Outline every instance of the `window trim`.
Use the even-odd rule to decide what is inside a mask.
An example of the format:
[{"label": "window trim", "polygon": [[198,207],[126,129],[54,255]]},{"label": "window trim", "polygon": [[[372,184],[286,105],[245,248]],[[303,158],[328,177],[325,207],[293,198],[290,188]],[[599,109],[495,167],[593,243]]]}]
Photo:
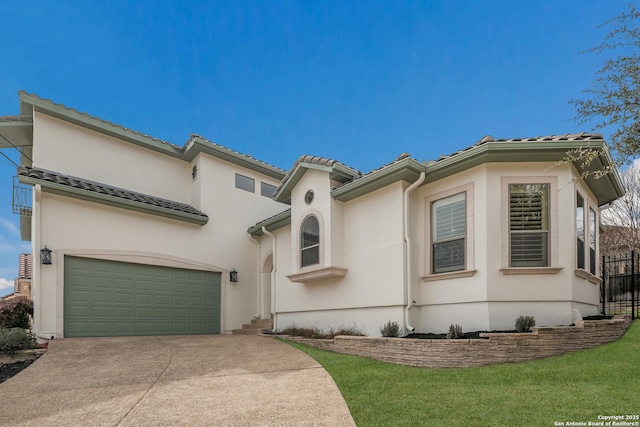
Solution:
[{"label": "window trim", "polygon": [[[576,190],[576,196],[575,207],[576,211],[575,220],[575,227],[574,227],[576,235],[575,249],[576,253],[575,264],[577,270],[586,270],[586,252],[585,248],[586,232],[586,226],[585,215],[587,204],[587,198],[583,196],[579,190]],[[579,215],[578,210],[580,207],[582,210],[582,219],[581,217],[582,225],[582,265],[580,265],[580,257],[578,241],[580,239],[579,226]],[[579,199],[582,199],[582,206],[579,207],[578,204]]]},{"label": "window trim", "polygon": [[[450,279],[473,276],[476,272],[475,267],[475,255],[474,251],[475,245],[474,218],[474,183],[472,182],[466,184],[448,189],[425,197],[424,207],[425,213],[425,240],[424,263],[422,281],[430,281]],[[465,245],[465,269],[450,272],[433,273],[432,258],[432,204],[440,200],[456,195],[461,193],[465,193],[466,226]]]},{"label": "window trim", "polygon": [[[517,183],[508,185],[509,209],[509,268],[550,267],[549,250],[550,246],[549,235],[549,195],[550,187],[547,183],[524,184]],[[535,241],[535,247],[540,249],[540,258],[526,259],[518,257],[514,259],[519,252],[514,248],[519,248],[519,245],[514,246],[514,237],[521,237],[525,239],[525,245],[529,245],[529,236],[535,238],[539,235],[540,245]],[[528,203],[532,200],[537,200],[539,195],[540,207],[531,207]],[[537,187],[537,189],[527,188],[516,189],[515,187]],[[522,203],[523,195],[527,196],[526,202]],[[514,230],[514,215],[518,215],[515,220],[516,227]],[[539,218],[533,213],[539,210]],[[534,195],[532,199],[528,198],[529,195]],[[522,228],[516,226],[521,223]],[[542,195],[537,194],[538,190]],[[539,261],[541,265],[536,265]]]},{"label": "window trim", "polygon": [[[255,179],[239,173],[235,173],[235,188],[238,189],[252,193],[255,193]],[[242,180],[247,180],[251,182],[251,191],[247,188],[241,187],[239,183],[239,178]]]},{"label": "window trim", "polygon": [[[275,193],[276,189],[277,191],[277,186],[268,183],[263,181],[261,181],[260,193],[262,197],[272,198]],[[267,194],[265,194],[265,188],[266,186],[269,190],[273,189],[274,190]]]},{"label": "window trim", "polygon": [[[308,268],[320,265],[321,256],[322,248],[322,240],[320,222],[317,216],[313,214],[308,214],[302,219],[299,229],[299,251],[298,249],[299,257],[299,267],[302,271],[302,269]],[[313,244],[303,247],[304,241],[304,236],[303,229],[307,222],[313,219],[317,223],[318,232],[317,237],[318,243]],[[303,264],[304,260],[303,253],[310,250],[316,248],[317,248],[317,261],[310,264],[305,265]]]},{"label": "window trim", "polygon": [[[558,178],[555,176],[539,176],[501,176],[501,234],[501,274],[556,274],[562,269],[559,265],[558,230]],[[510,200],[509,186],[513,184],[546,184],[549,186],[548,197],[548,246],[548,265],[543,267],[510,267]]]},{"label": "window trim", "polygon": [[[600,215],[597,203],[593,202],[593,198],[589,192],[580,187],[576,189],[576,196],[575,205],[577,210],[578,195],[583,198],[583,226],[584,230],[583,255],[584,264],[581,268],[578,264],[578,258],[577,237],[578,231],[577,214],[575,220],[576,243],[575,248],[575,268],[574,273],[577,277],[587,280],[592,283],[597,284],[601,283],[601,279],[597,275],[600,260],[599,253],[599,227]],[[596,255],[593,267],[590,253],[591,247],[590,243],[591,237],[591,229],[594,228],[595,234],[595,251]],[[589,219],[589,213],[590,211],[595,213],[595,227],[593,227]],[[592,273],[594,270],[596,274]]]}]

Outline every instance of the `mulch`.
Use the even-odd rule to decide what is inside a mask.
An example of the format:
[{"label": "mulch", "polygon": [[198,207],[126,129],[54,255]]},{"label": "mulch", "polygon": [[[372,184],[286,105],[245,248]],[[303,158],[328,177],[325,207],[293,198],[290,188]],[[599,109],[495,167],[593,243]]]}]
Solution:
[{"label": "mulch", "polygon": [[35,361],[33,360],[30,361],[13,363],[11,364],[0,365],[0,384],[12,377],[16,375],[29,366]]}]

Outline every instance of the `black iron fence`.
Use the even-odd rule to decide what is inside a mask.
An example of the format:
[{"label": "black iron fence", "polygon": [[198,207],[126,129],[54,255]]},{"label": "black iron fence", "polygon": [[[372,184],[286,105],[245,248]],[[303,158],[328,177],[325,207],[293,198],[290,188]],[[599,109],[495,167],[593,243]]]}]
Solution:
[{"label": "black iron fence", "polygon": [[640,253],[633,251],[628,254],[603,256],[602,261],[601,307],[602,315],[631,314],[633,319],[639,317],[639,313],[640,305],[638,301],[640,274]]}]

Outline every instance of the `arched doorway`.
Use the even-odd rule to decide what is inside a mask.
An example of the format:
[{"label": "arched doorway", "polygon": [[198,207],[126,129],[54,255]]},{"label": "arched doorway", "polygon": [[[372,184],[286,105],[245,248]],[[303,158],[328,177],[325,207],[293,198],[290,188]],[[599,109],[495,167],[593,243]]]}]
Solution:
[{"label": "arched doorway", "polygon": [[273,259],[273,254],[269,253],[262,264],[261,275],[260,304],[260,318],[267,319],[271,318],[272,309],[271,305],[272,297],[272,285]]}]

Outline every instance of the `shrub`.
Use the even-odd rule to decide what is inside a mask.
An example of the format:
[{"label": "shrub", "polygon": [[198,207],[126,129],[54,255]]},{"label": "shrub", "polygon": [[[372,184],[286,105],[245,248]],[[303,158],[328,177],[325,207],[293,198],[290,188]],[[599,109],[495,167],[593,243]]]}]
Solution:
[{"label": "shrub", "polygon": [[358,328],[355,324],[349,327],[342,327],[335,329],[331,326],[327,335],[331,338],[339,335],[358,336],[366,336],[362,332],[360,328]]},{"label": "shrub", "polygon": [[447,334],[447,339],[456,339],[461,337],[462,335],[462,328],[460,325],[456,324],[451,324],[449,327]]},{"label": "shrub", "polygon": [[32,349],[35,342],[35,337],[31,333],[24,329],[20,328],[0,328],[0,352],[13,353],[19,350]]},{"label": "shrub", "polygon": [[531,328],[531,327],[535,326],[535,320],[533,316],[520,316],[516,319],[515,324],[515,330],[518,332],[529,332]]},{"label": "shrub", "polygon": [[278,332],[281,335],[299,336],[300,337],[314,339],[331,339],[338,335],[361,336],[365,336],[356,325],[350,327],[330,328],[329,332],[327,333],[316,327],[300,327],[293,325]]},{"label": "shrub", "polygon": [[23,296],[22,296],[0,301],[0,327],[5,328],[18,328],[29,329],[33,312],[33,301]]},{"label": "shrub", "polygon": [[323,331],[316,327],[299,327],[295,325],[292,325],[280,331],[279,334],[284,335],[297,336],[305,338],[324,338],[324,334]]},{"label": "shrub", "polygon": [[400,331],[400,327],[398,323],[394,321],[388,321],[384,326],[380,328],[380,332],[383,337],[399,337]]}]

